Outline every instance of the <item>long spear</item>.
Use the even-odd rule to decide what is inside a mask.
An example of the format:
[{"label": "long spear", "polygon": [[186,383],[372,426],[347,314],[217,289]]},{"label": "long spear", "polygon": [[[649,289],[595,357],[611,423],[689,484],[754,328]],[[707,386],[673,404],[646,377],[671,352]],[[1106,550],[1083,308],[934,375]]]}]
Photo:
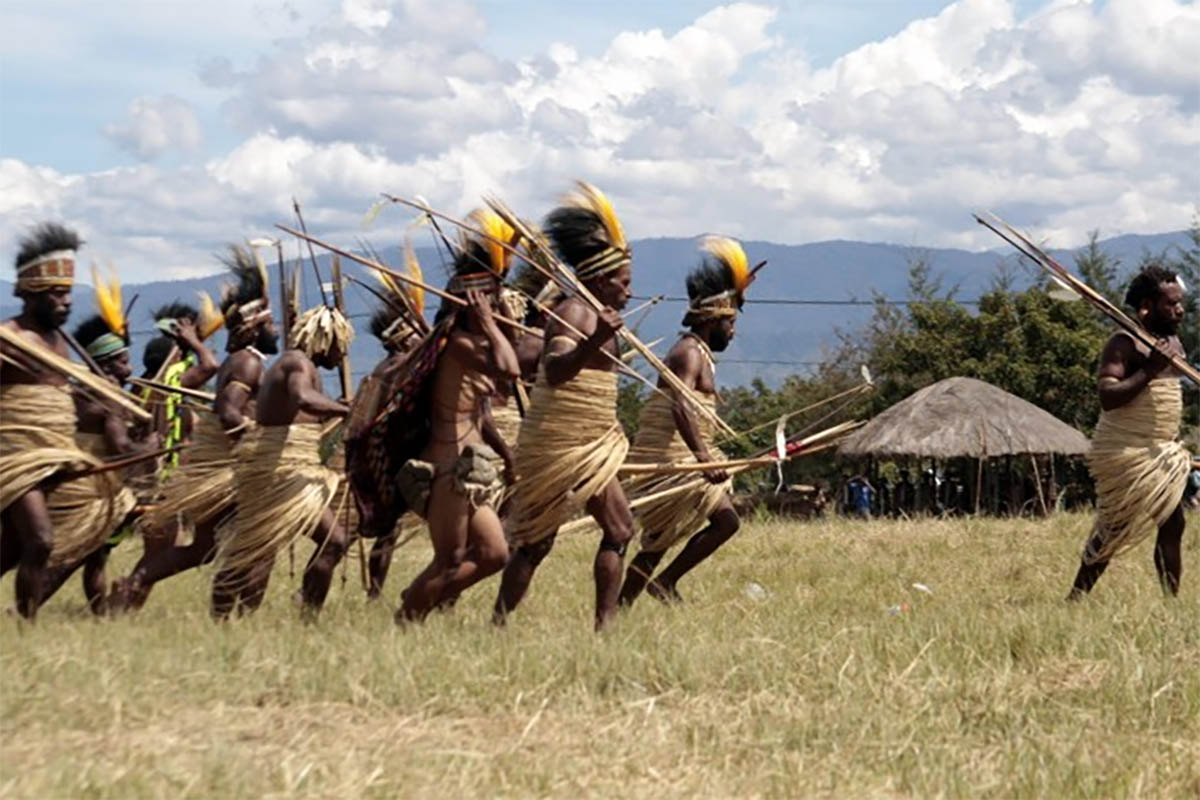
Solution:
[{"label": "long spear", "polygon": [[[329,306],[328,299],[325,292],[315,255],[311,242],[308,242],[308,250],[311,262],[321,296],[323,305]],[[292,197],[293,208],[299,224],[302,231],[307,235],[307,229],[303,219],[299,203],[295,196]]]},{"label": "long spear", "polygon": [[89,370],[62,357],[47,348],[33,345],[6,327],[0,325],[0,341],[24,360],[32,361],[45,368],[75,382],[92,395],[117,404],[132,414],[135,419],[144,421],[150,419],[151,415],[140,406],[136,398],[116,386],[107,379],[95,376]]},{"label": "long spear", "polygon": [[991,212],[985,212],[991,220],[986,219],[977,214],[973,215],[977,222],[992,231],[1052,275],[1060,284],[1073,291],[1107,316],[1142,344],[1164,355],[1176,370],[1200,386],[1200,370],[1182,357],[1163,348],[1156,337],[1105,297],[1077,277],[1042,250],[1027,237]]},{"label": "long spear", "polygon": [[[323,241],[316,237],[295,230],[281,224],[275,225],[282,230],[339,255],[411,285],[417,286],[432,294],[461,307],[466,307],[470,304],[463,299],[403,273],[393,270],[378,263]],[[619,357],[604,350],[600,350],[608,359],[614,362],[623,373],[640,380],[653,390],[658,391],[652,382],[624,364]],[[504,316],[493,313],[495,320],[528,334],[541,335],[541,332]],[[584,334],[547,309],[548,313],[575,334],[582,337]]]},{"label": "long spear", "polygon": [[[541,244],[538,237],[533,235],[522,221],[496,198],[485,198],[485,202],[525,239],[529,246],[546,257],[554,267],[554,271],[548,270],[538,263],[536,258],[527,258],[509,243],[496,238],[465,222],[421,204],[388,194],[383,195],[390,200],[415,209],[432,217],[438,217],[462,229],[496,244],[509,253],[525,260],[553,281],[568,294],[579,297],[597,312],[604,307],[564,264]],[[694,409],[713,423],[717,429],[730,435],[736,434],[717,414],[698,400],[690,389],[651,351],[627,328],[622,328],[616,333],[644,357],[659,373],[665,382],[681,397],[692,405]]]}]

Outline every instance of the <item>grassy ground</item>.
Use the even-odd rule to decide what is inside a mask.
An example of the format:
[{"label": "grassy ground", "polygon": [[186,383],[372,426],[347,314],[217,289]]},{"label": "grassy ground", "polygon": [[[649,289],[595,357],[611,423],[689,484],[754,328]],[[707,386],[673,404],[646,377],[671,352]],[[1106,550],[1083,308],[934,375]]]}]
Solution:
[{"label": "grassy ground", "polygon": [[[288,599],[296,584],[282,568],[261,614],[220,628],[207,619],[203,573],[162,585],[138,617],[96,622],[85,616],[77,580],[52,601],[35,628],[1,619],[0,796],[28,798],[518,796],[1200,797],[1200,519],[1192,517],[1185,557],[1192,570],[1177,601],[1165,602],[1153,577],[1148,544],[1111,568],[1088,603],[1068,607],[1062,601],[1089,519],[1069,516],[1050,522],[1017,521],[754,523],[681,587],[690,602],[674,609],[643,601],[605,636],[591,634],[590,540],[561,542],[507,630],[495,631],[486,621],[495,583],[478,588],[454,611],[415,629],[398,631],[390,620],[398,589],[427,551],[411,545],[394,567],[386,603],[366,606],[354,566],[344,587],[337,585],[319,625],[303,626]],[[123,570],[138,548],[127,546],[115,561]]]}]

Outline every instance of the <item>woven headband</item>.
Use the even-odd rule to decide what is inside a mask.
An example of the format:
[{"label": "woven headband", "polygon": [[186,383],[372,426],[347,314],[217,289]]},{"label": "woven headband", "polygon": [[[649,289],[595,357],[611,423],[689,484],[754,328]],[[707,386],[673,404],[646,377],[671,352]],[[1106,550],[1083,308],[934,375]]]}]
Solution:
[{"label": "woven headband", "polygon": [[582,280],[586,281],[617,270],[632,263],[632,254],[629,248],[609,247],[581,261],[575,267],[576,275]]},{"label": "woven headband", "polygon": [[16,267],[17,279],[15,292],[43,292],[58,288],[69,288],[73,286],[75,274],[75,250],[58,250],[43,254]]},{"label": "woven headband", "polygon": [[128,351],[128,345],[123,338],[113,333],[106,333],[99,336],[86,346],[86,351],[93,358],[99,360],[114,357]]}]

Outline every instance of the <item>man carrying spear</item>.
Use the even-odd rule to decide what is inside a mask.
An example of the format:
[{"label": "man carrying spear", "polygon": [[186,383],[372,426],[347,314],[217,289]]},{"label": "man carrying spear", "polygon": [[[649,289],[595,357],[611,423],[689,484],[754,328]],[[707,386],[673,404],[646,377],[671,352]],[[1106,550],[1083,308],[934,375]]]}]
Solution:
[{"label": "man carrying spear", "polygon": [[502,526],[493,503],[502,483],[497,467],[497,449],[508,450],[490,418],[488,400],[498,379],[513,381],[520,375],[515,351],[492,314],[511,255],[497,242],[515,243],[514,231],[494,212],[482,209],[470,217],[489,238],[462,237],[446,299],[422,348],[436,353],[433,364],[417,373],[420,385],[406,386],[404,392],[418,399],[408,421],[415,433],[396,457],[404,462],[396,481],[406,506],[427,520],[434,550],[431,561],[402,594],[402,605],[396,615],[396,622],[419,621],[435,608],[452,602],[467,588],[504,568],[509,553]]},{"label": "man carrying spear", "polygon": [[327,419],[344,417],[350,409],[324,394],[319,369],[337,369],[353,338],[354,330],[338,309],[322,305],[301,314],[288,337],[290,348],[263,374],[256,396],[256,426],[244,433],[236,455],[234,494],[237,511],[219,530],[218,571],[213,584],[213,616],[225,620],[239,602],[244,613],[257,609],[266,590],[277,552],[302,536],[310,536],[317,546],[304,572],[301,599],[309,618],[319,613],[329,589],[334,569],[345,553],[348,536],[330,508],[341,477],[321,464],[319,450]]},{"label": "man carrying spear", "polygon": [[[385,394],[394,390],[394,383],[407,373],[407,358],[419,344],[428,327],[424,320],[424,290],[415,285],[401,286],[386,273],[375,272],[384,289],[381,305],[370,318],[369,330],[380,341],[386,355],[360,384],[351,413],[376,414]],[[399,516],[391,499],[380,496],[380,487],[375,481],[364,481],[355,488],[373,496],[362,499],[381,512],[370,516],[371,524],[362,524],[363,517],[360,512],[360,535],[374,540],[368,560],[368,599],[379,598],[386,579],[400,531],[398,526]],[[416,281],[422,281],[422,270],[410,245],[405,247],[406,263],[409,274]],[[360,501],[356,490],[356,503]]]},{"label": "man carrying spear", "polygon": [[215,554],[215,529],[234,512],[234,449],[245,431],[254,424],[254,402],[265,367],[266,357],[277,352],[278,333],[272,317],[267,271],[257,254],[244,247],[230,244],[227,256],[222,258],[234,281],[223,288],[219,309],[227,332],[227,357],[217,372],[215,401],[211,413],[200,414],[191,451],[182,466],[173,471],[153,512],[144,519],[145,530],[169,530],[179,518],[194,526],[193,542],[183,546],[172,542],[162,549],[148,550],[129,575],[113,588],[119,605],[130,610],[142,607],[156,582],[212,561]]},{"label": "man carrying spear", "polygon": [[[641,549],[629,566],[619,599],[623,605],[631,605],[644,588],[656,599],[667,602],[681,599],[676,587],[678,581],[729,539],[739,529],[739,519],[730,499],[731,482],[727,471],[718,468],[704,472],[707,483],[698,491],[677,493],[644,505],[636,512],[642,528]],[[716,392],[713,353],[724,351],[734,336],[737,316],[744,302],[744,293],[753,276],[741,245],[732,239],[710,236],[703,244],[704,256],[700,265],[689,274],[686,283],[690,304],[683,322],[688,329],[670,350],[664,362],[690,388],[715,410]],[[629,461],[643,463],[672,463],[692,460],[704,464],[724,459],[713,443],[713,426],[693,413],[665,382],[659,381],[660,392],[652,396],[643,409]],[[686,474],[634,476],[625,486],[630,498],[654,495],[690,479]],[[682,551],[653,581],[649,579],[669,548],[687,536],[691,537]]]},{"label": "man carrying spear", "polygon": [[62,474],[100,466],[100,460],[80,449],[73,438],[78,422],[68,375],[89,392],[110,399],[120,394],[110,382],[77,369],[67,360],[68,340],[60,328],[70,314],[76,251],[82,242],[74,231],[55,223],[42,223],[21,241],[16,259],[16,293],[23,305],[21,314],[0,324],[0,406],[4,407],[0,435],[0,548],[3,552],[1,573],[17,565],[16,594],[17,612],[33,619],[46,594],[47,568],[79,560],[93,551],[122,517],[109,483],[88,477],[55,481]]},{"label": "man carrying spear", "polygon": [[616,336],[623,324],[620,313],[631,296],[631,253],[619,220],[605,195],[590,185],[580,184],[579,190],[548,215],[544,231],[563,260],[570,265],[579,281],[600,302],[600,312],[574,294],[557,304],[545,330],[545,348],[529,411],[521,426],[516,453],[517,482],[507,525],[510,542],[515,548],[505,568],[494,610],[494,620],[501,624],[522,599],[539,564],[551,550],[558,528],[580,510],[587,509],[602,529],[602,539],[593,565],[596,588],[595,626],[600,629],[615,615],[625,550],[633,532],[632,515],[616,474],[630,446],[616,417],[617,381],[614,360],[618,360]]},{"label": "man carrying spear", "polygon": [[[107,610],[106,596],[107,582],[105,571],[110,552],[132,527],[132,515],[137,501],[132,491],[123,484],[123,471],[115,470],[89,478],[73,481],[81,484],[88,480],[103,482],[104,493],[114,495],[114,523],[108,539],[84,558],[52,569],[43,599],[48,600],[61,585],[81,566],[84,593],[92,613],[100,614]],[[75,329],[74,337],[114,385],[123,386],[131,375],[128,324],[122,308],[120,286],[115,280],[106,286],[94,272],[94,285],[100,313],[86,320]],[[126,411],[77,392],[74,399],[79,423],[75,437],[78,447],[98,458],[127,456],[157,451],[159,444],[157,435],[136,442],[130,435],[130,417]]]},{"label": "man carrying spear", "polygon": [[1124,301],[1135,310],[1140,324],[1159,340],[1153,350],[1123,330],[1113,334],[1103,349],[1099,371],[1098,393],[1102,411],[1086,461],[1097,485],[1098,519],[1083,551],[1081,562],[1068,599],[1077,600],[1090,591],[1111,560],[1157,531],[1153,562],[1165,592],[1178,594],[1182,570],[1181,542],[1186,523],[1181,502],[1191,466],[1191,456],[1178,440],[1182,411],[1181,373],[1171,362],[1171,355],[1185,358],[1177,332],[1184,315],[1184,288],[1176,275],[1160,266],[1144,268],[1131,282]]}]

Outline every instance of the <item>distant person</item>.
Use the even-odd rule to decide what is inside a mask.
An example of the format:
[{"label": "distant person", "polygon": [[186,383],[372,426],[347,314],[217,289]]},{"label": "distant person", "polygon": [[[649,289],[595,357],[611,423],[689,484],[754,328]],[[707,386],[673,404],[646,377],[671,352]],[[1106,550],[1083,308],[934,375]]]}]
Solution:
[{"label": "distant person", "polygon": [[864,476],[859,475],[852,478],[847,485],[847,507],[849,515],[867,519],[871,519],[873,502],[876,492],[874,488]]},{"label": "distant person", "polygon": [[1125,300],[1145,328],[1158,339],[1153,351],[1122,330],[1110,337],[1101,354],[1097,392],[1102,410],[1086,461],[1095,481],[1098,500],[1096,524],[1087,540],[1068,600],[1078,599],[1091,590],[1111,560],[1157,532],[1153,561],[1164,590],[1173,596],[1178,593],[1182,569],[1181,543],[1185,525],[1182,501],[1192,465],[1190,454],[1178,440],[1183,407],[1180,374],[1164,352],[1185,357],[1177,332],[1184,315],[1184,288],[1175,273],[1154,265],[1143,269],[1131,282]]}]

